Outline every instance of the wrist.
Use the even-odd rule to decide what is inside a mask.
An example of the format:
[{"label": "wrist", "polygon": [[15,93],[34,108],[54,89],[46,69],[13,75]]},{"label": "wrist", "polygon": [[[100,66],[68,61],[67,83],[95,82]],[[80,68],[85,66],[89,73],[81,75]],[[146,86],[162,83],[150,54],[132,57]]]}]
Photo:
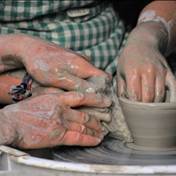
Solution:
[{"label": "wrist", "polygon": [[[0,57],[7,56],[16,56],[18,59],[20,56],[20,47],[19,47],[21,44],[21,35],[15,34],[10,34],[6,35],[0,35]],[[18,45],[16,44],[18,41]]]},{"label": "wrist", "polygon": [[0,125],[1,123],[0,128],[0,145],[9,145],[13,144],[15,140],[17,137],[17,136],[15,125],[10,117],[6,115],[3,111],[3,109],[1,109],[0,112]]},{"label": "wrist", "polygon": [[49,53],[45,50],[47,50],[45,46],[46,46],[46,42],[41,39],[40,38],[27,35],[20,34],[18,37],[19,37],[20,43],[18,46],[18,48],[16,50],[18,54],[20,57],[20,59],[19,59],[22,64],[23,62],[24,67],[26,67],[26,64],[31,62],[32,62],[33,56],[34,58],[36,54],[39,55],[41,54],[39,53],[44,53],[48,54]]},{"label": "wrist", "polygon": [[158,50],[162,53],[164,54],[167,52],[168,42],[168,34],[166,30],[165,29],[162,24],[154,22],[144,22],[146,23],[142,23],[135,27],[131,33],[130,34],[127,43],[127,45],[131,45],[138,44],[139,46],[143,44],[145,45],[149,45],[147,46],[152,47]]},{"label": "wrist", "polygon": [[18,62],[22,62],[23,61],[26,54],[31,53],[31,49],[35,47],[36,46],[34,46],[37,40],[36,39],[36,38],[23,34],[9,34],[7,35],[0,35],[0,57],[7,56],[11,56],[15,57]]}]

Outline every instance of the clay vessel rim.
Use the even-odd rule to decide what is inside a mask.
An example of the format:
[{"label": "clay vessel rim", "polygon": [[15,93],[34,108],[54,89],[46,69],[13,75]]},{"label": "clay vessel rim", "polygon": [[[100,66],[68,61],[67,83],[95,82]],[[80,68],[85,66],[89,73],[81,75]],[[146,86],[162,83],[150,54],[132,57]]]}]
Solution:
[{"label": "clay vessel rim", "polygon": [[142,107],[157,108],[170,108],[168,109],[172,108],[176,109],[176,102],[172,102],[158,103],[146,103],[134,101],[132,101],[126,98],[119,97],[119,100],[124,103],[130,105],[128,106],[140,107],[138,106]]}]

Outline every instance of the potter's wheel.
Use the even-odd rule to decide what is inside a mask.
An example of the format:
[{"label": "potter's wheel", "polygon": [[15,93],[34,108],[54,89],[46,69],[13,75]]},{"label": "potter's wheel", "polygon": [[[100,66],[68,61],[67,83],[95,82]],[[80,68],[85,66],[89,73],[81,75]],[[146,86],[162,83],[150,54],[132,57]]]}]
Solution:
[{"label": "potter's wheel", "polygon": [[72,147],[59,147],[53,150],[53,155],[55,160],[62,161],[78,163],[99,164],[120,165],[162,165],[175,164],[176,162],[176,151],[163,152],[141,151],[136,150],[128,148],[125,144],[118,140],[114,139],[110,137],[106,137],[102,143],[102,144],[97,147],[92,148]]}]

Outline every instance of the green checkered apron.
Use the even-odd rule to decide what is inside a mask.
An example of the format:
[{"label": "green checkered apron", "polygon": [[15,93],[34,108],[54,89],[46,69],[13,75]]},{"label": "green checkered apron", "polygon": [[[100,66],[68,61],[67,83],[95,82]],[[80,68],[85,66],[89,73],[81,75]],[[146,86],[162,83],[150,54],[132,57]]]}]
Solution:
[{"label": "green checkered apron", "polygon": [[112,7],[112,5],[107,2],[103,1],[87,0],[0,0],[0,34],[17,33],[23,33],[39,37],[45,40],[53,42],[63,47],[71,49],[89,57],[91,63],[97,67],[102,69],[114,75],[116,68],[116,57],[118,57],[120,48],[123,44],[125,33],[124,25],[117,15]]},{"label": "green checkered apron", "polygon": [[[121,49],[126,40],[125,28],[123,23],[115,12],[111,5],[108,1],[80,0],[0,0],[0,34],[18,33],[22,33],[34,36],[36,36],[48,41],[53,42],[63,47],[68,48],[87,56],[90,58],[90,62],[97,67],[115,75],[117,62],[116,59],[119,55]],[[119,134],[123,133],[124,138],[128,138],[129,134],[126,128],[124,128],[124,119],[119,114],[118,119],[118,128]]]}]

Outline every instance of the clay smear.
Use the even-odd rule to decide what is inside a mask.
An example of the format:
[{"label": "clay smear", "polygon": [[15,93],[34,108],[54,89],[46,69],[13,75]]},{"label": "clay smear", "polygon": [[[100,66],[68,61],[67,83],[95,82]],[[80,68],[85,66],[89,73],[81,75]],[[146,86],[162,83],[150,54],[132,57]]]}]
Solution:
[{"label": "clay smear", "polygon": [[168,21],[167,21],[162,17],[155,14],[157,13],[153,10],[146,10],[148,11],[144,11],[140,16],[138,20],[138,24],[144,22],[148,22],[152,21],[161,23],[164,27],[168,34],[168,43],[170,43],[171,31],[172,28],[174,24],[174,20],[172,19]]},{"label": "clay smear", "polygon": [[38,60],[34,61],[34,64],[36,68],[41,70],[44,71],[49,71],[49,67],[47,63],[46,65],[46,63],[41,60],[43,59],[36,59]]}]

